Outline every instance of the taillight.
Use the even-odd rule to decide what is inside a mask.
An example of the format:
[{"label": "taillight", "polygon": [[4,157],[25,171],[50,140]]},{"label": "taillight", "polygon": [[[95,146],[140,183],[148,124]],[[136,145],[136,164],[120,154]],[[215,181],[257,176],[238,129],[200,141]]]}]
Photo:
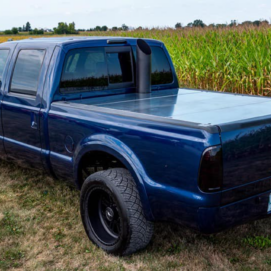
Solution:
[{"label": "taillight", "polygon": [[222,159],[222,150],[221,146],[215,146],[213,147],[207,148],[204,152],[202,156],[199,175],[199,187],[202,191],[207,192],[214,192],[218,191],[222,189],[223,176]]}]

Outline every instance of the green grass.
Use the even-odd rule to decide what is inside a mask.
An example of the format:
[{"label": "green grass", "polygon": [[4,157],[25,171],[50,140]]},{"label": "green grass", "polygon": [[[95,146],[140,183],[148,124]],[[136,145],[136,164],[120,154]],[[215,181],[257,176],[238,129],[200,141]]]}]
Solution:
[{"label": "green grass", "polygon": [[215,235],[205,236],[183,227],[171,224],[156,224],[154,236],[149,246],[144,250],[131,256],[122,258],[110,256],[92,244],[87,238],[81,223],[79,208],[79,192],[63,182],[55,180],[34,171],[19,168],[14,165],[10,165],[5,162],[0,162],[0,270],[134,270],[271,270],[271,250],[270,243],[271,229],[270,225],[271,219],[266,219],[247,224]]},{"label": "green grass", "polygon": [[271,247],[271,240],[268,235],[267,237],[261,236],[254,236],[252,237],[248,237],[244,239],[244,243],[256,248],[263,249],[270,247]]}]

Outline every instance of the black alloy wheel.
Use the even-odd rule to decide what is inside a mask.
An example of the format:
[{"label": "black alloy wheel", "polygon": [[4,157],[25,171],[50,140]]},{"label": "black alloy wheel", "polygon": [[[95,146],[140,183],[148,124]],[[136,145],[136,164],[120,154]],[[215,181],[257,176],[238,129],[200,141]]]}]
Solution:
[{"label": "black alloy wheel", "polygon": [[131,254],[147,246],[153,234],[153,223],[149,221],[145,218],[139,194],[135,183],[131,175],[128,170],[121,168],[115,168],[102,171],[93,174],[88,177],[84,183],[81,192],[81,215],[84,227],[89,238],[93,243],[107,252],[116,255],[126,255]]}]

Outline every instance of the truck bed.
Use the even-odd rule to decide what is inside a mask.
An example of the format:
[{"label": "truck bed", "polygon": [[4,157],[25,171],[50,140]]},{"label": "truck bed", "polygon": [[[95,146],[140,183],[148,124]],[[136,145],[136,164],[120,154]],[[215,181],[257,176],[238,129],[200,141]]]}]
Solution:
[{"label": "truck bed", "polygon": [[97,107],[129,112],[145,114],[147,115],[200,124],[204,126],[211,125],[217,125],[231,123],[271,115],[271,99],[257,96],[240,95],[209,91],[204,91],[189,89],[171,89],[169,90],[154,91],[150,94],[123,94],[104,97],[84,99],[70,102],[73,103],[88,105]]},{"label": "truck bed", "polygon": [[[152,116],[160,117],[173,120],[177,123],[187,122],[195,124],[190,127],[219,127],[221,142],[223,149],[224,180],[223,185],[224,189],[230,189],[235,187],[235,189],[224,192],[222,196],[222,203],[225,204],[245,198],[271,189],[271,184],[270,180],[271,172],[271,99],[266,97],[243,95],[238,95],[226,93],[207,91],[203,91],[188,89],[175,89],[152,92],[150,95],[139,96],[135,94],[121,95],[77,101],[74,103],[80,103],[91,106],[107,109],[121,110],[124,115],[131,112],[137,115],[137,113],[146,114],[141,118]],[[242,185],[248,184],[246,190]]]}]

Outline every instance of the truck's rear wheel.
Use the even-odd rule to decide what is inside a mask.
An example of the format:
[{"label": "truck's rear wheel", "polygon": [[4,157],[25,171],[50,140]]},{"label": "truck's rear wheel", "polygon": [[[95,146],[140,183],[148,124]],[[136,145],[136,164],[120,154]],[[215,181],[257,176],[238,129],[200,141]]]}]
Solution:
[{"label": "truck's rear wheel", "polygon": [[143,212],[141,203],[137,188],[131,175],[127,169],[117,168],[98,172],[89,176],[84,183],[81,192],[81,216],[87,235],[92,242],[107,252],[117,255],[128,255],[147,246],[152,236],[153,230],[153,223],[146,220]]}]

